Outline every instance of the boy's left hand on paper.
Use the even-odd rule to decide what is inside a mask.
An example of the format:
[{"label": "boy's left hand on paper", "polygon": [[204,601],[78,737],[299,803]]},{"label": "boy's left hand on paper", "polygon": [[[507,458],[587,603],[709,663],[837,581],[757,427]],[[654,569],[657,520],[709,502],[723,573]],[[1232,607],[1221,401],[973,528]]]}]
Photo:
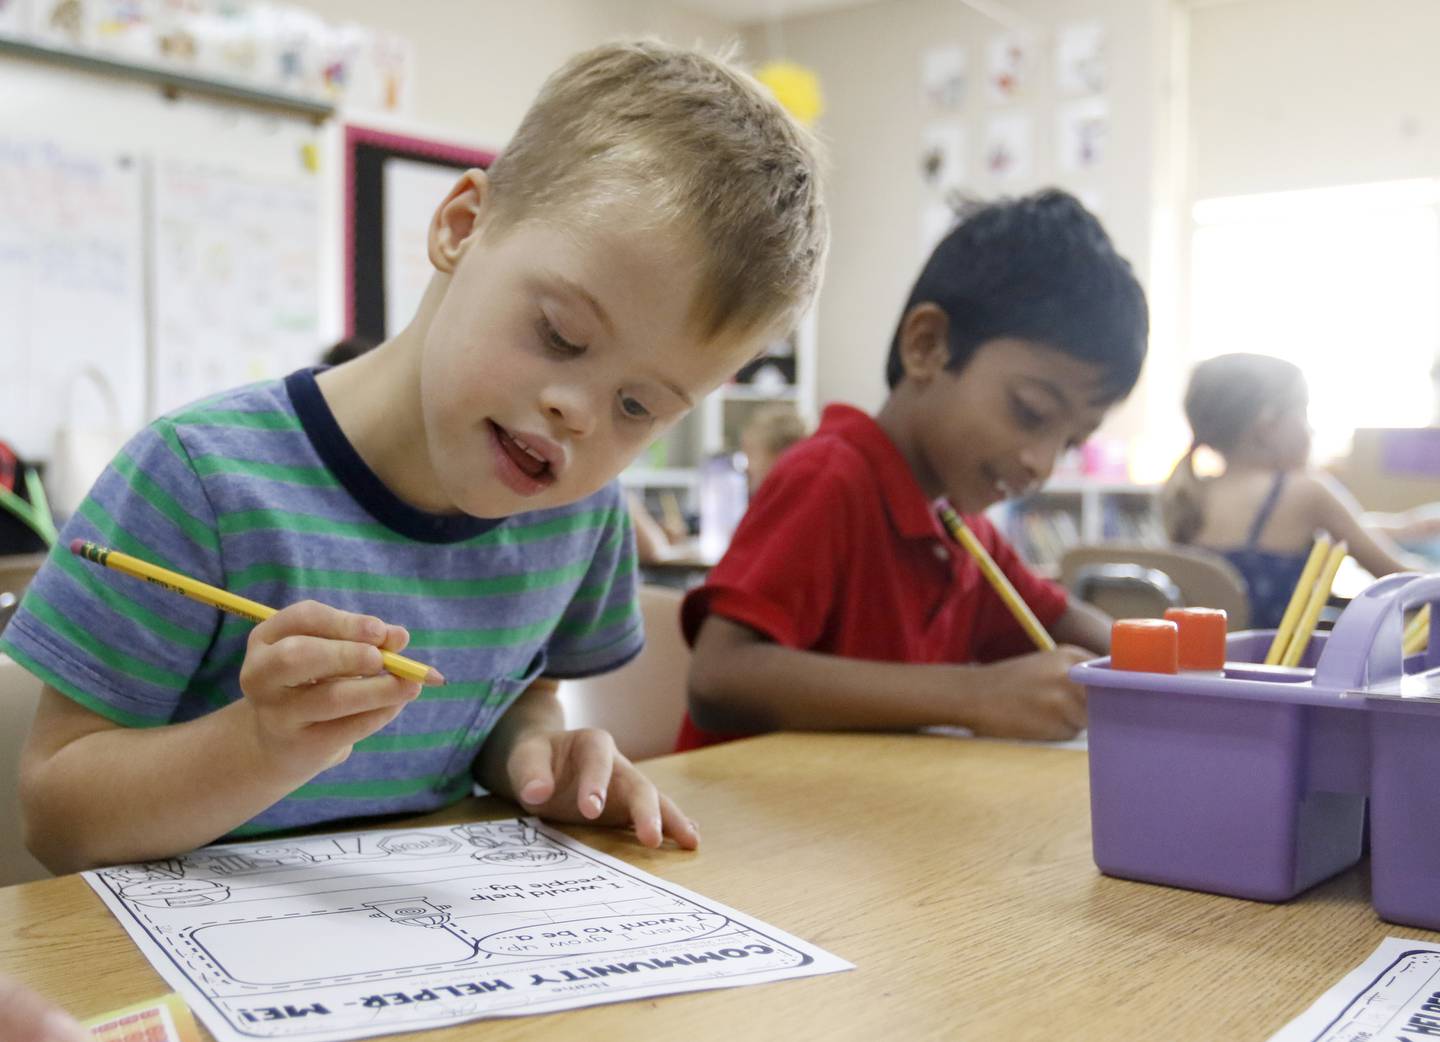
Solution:
[{"label": "boy's left hand on paper", "polygon": [[632,826],[641,844],[657,848],[667,836],[684,849],[698,848],[699,831],[691,820],[617,749],[609,732],[589,728],[576,730],[532,730],[516,738],[506,763],[506,774],[516,799],[526,811],[547,819],[575,823]]}]

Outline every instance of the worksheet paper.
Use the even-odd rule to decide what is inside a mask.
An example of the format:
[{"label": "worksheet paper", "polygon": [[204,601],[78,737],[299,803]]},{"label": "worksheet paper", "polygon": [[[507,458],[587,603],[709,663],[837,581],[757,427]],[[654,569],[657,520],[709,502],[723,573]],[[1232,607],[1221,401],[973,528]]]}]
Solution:
[{"label": "worksheet paper", "polygon": [[1270,1038],[1270,1042],[1412,1042],[1440,1038],[1440,944],[1390,937],[1361,965],[1319,999],[1308,1010]]},{"label": "worksheet paper", "polygon": [[182,857],[83,873],[159,973],[181,994],[219,1042],[274,1038],[327,1042],[439,1027],[477,1018],[524,1015],[710,988],[740,986],[852,969],[850,964],[775,928],[608,857],[528,818],[452,826],[342,833],[208,847]]}]

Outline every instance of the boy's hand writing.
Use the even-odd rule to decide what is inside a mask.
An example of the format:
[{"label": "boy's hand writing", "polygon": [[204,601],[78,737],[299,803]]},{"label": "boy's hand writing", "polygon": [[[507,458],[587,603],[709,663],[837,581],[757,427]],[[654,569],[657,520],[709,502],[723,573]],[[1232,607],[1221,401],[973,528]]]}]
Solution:
[{"label": "boy's hand writing", "polygon": [[420,685],[383,671],[380,650],[400,651],[410,639],[404,628],[386,624],[374,617],[347,612],[312,601],[303,601],[283,609],[252,629],[239,679],[246,703],[252,708],[260,751],[283,771],[309,777],[346,760],[355,743],[384,727],[419,693]]},{"label": "boy's hand writing", "polygon": [[1086,724],[1086,703],[1084,688],[1067,676],[1073,666],[1095,657],[1093,652],[1070,645],[1062,645],[1051,651],[1038,651],[985,666],[987,683],[978,686],[971,720],[966,723],[977,735],[1046,740],[1064,740],[1074,737]]},{"label": "boy's hand writing", "polygon": [[594,729],[566,730],[531,729],[517,735],[504,766],[512,794],[527,812],[550,820],[621,826],[631,824],[640,842],[649,847],[659,847],[667,835],[684,849],[697,849],[700,838],[696,826],[617,749],[609,732]]}]

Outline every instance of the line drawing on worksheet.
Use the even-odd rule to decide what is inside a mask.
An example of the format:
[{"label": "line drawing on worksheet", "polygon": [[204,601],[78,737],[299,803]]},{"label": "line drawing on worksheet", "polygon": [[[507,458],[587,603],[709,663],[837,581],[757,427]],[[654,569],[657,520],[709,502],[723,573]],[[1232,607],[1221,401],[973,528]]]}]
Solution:
[{"label": "line drawing on worksheet", "polygon": [[436,1026],[484,1016],[515,1015],[713,987],[724,987],[849,969],[849,964],[796,938],[595,851],[529,818],[449,826],[332,834],[215,846],[175,858],[86,872],[86,878],[161,974],[186,998],[220,1042],[258,1038],[337,1040]]}]

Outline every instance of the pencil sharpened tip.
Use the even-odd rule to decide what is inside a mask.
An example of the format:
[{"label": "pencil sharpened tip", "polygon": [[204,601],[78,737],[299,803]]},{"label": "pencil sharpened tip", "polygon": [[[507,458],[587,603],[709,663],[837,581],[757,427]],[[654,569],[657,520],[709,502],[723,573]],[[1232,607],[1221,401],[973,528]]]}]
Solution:
[{"label": "pencil sharpened tip", "polygon": [[431,666],[423,681],[424,686],[440,686],[446,683],[444,676],[436,669]]}]

